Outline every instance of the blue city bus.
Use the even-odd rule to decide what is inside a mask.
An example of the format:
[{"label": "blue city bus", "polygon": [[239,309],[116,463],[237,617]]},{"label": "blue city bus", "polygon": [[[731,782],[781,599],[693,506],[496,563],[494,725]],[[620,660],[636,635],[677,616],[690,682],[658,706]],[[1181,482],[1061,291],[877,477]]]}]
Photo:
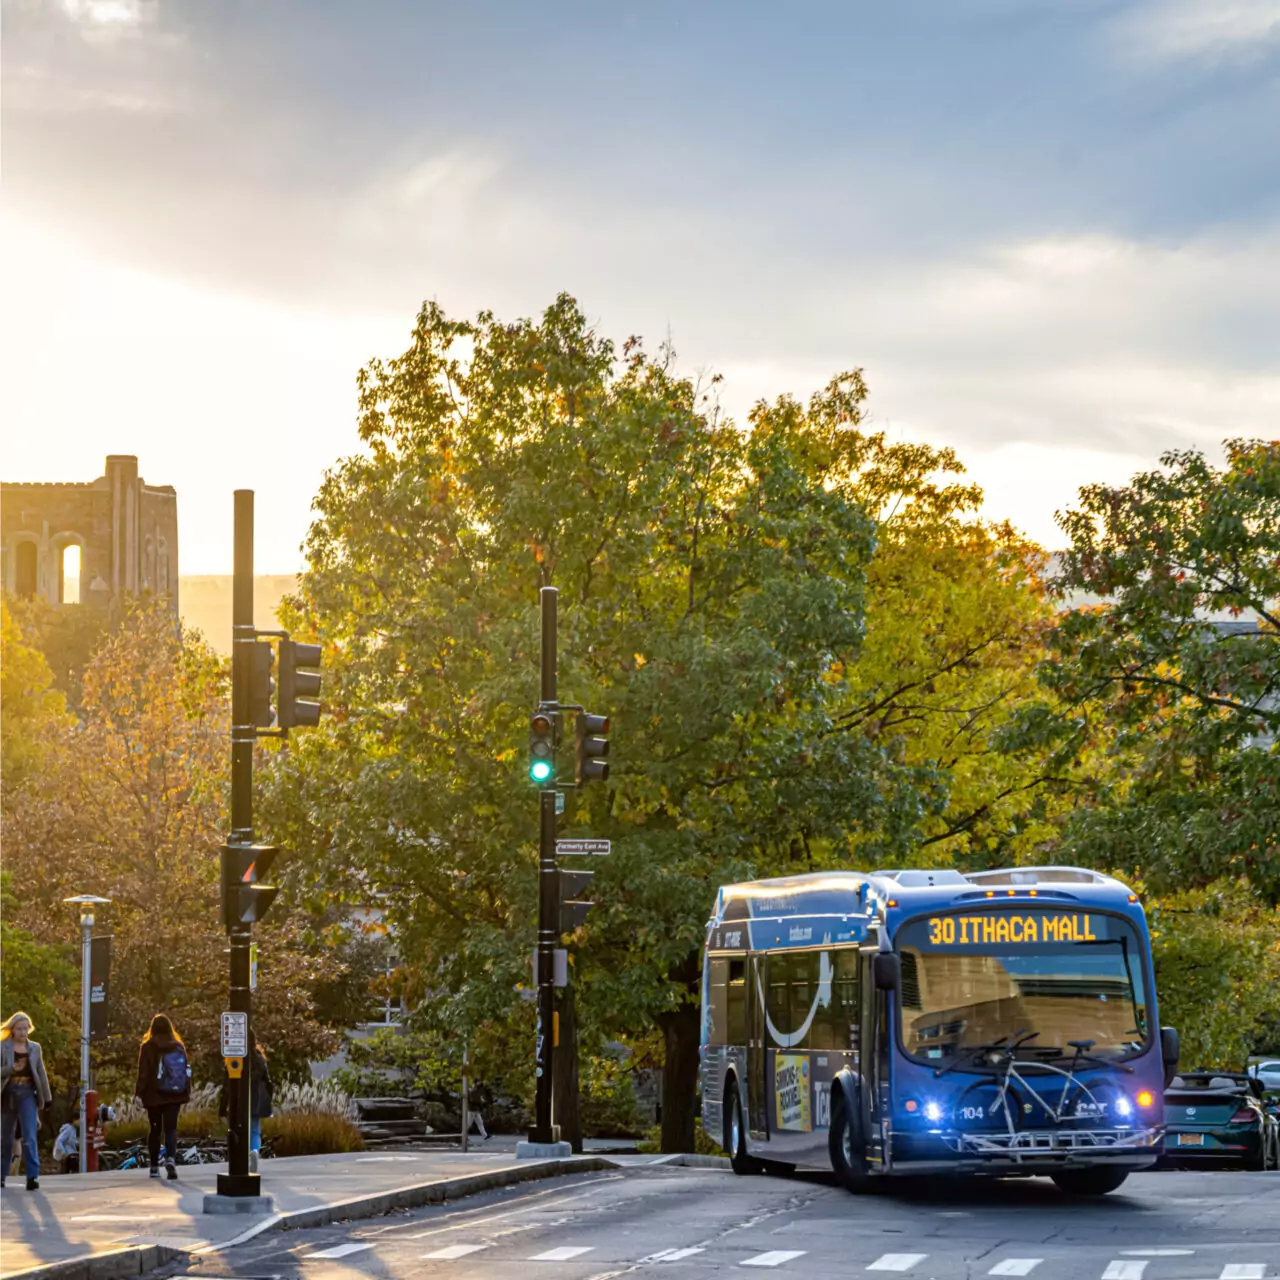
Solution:
[{"label": "blue city bus", "polygon": [[951,869],[821,873],[723,886],[708,926],[702,990],[701,1078],[703,1127],[723,1143],[737,1174],[794,1166],[830,1168],[851,1192],[867,1192],[895,1176],[954,1174],[1051,1177],[1066,1194],[1099,1195],[1118,1188],[1130,1172],[1155,1165],[1164,1145],[1163,1091],[1177,1064],[1177,1032],[1159,1027],[1147,926],[1139,899],[1125,884],[1089,869],[1038,867],[961,874]]}]

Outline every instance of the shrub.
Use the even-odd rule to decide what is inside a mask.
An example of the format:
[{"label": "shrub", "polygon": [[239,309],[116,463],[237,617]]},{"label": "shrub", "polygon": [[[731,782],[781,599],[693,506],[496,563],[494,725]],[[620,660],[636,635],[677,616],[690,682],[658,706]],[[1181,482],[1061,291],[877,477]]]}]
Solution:
[{"label": "shrub", "polygon": [[270,1141],[274,1154],[281,1157],[355,1151],[364,1149],[364,1141],[357,1127],[344,1117],[321,1112],[294,1111],[264,1119],[262,1123],[263,1138]]},{"label": "shrub", "polygon": [[216,1110],[211,1108],[193,1108],[189,1106],[183,1108],[179,1115],[177,1130],[180,1138],[188,1138],[200,1141],[207,1141],[225,1132],[225,1126],[219,1117]]},{"label": "shrub", "polygon": [[581,1063],[580,1084],[580,1110],[583,1136],[597,1138],[640,1137],[646,1129],[636,1093],[634,1072],[612,1055],[584,1057]]},{"label": "shrub", "polygon": [[272,1099],[272,1109],[275,1116],[298,1115],[310,1115],[327,1116],[349,1120],[354,1118],[355,1108],[351,1097],[334,1082],[314,1082],[305,1084],[287,1084],[276,1089]]},{"label": "shrub", "polygon": [[104,1140],[107,1147],[114,1148],[124,1148],[141,1141],[145,1142],[149,1132],[149,1123],[145,1117],[141,1119],[131,1119],[113,1122],[104,1126]]}]

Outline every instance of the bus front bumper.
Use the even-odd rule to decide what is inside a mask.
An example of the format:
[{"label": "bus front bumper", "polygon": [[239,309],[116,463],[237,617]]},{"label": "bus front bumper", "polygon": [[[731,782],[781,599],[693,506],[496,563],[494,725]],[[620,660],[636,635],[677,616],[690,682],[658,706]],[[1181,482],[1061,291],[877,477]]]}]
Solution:
[{"label": "bus front bumper", "polygon": [[892,1170],[897,1173],[970,1172],[974,1171],[1040,1173],[1105,1164],[1135,1170],[1153,1166],[1161,1153],[1163,1128],[1146,1129],[1030,1130],[1008,1134],[941,1131],[919,1134],[896,1132],[891,1136]]}]

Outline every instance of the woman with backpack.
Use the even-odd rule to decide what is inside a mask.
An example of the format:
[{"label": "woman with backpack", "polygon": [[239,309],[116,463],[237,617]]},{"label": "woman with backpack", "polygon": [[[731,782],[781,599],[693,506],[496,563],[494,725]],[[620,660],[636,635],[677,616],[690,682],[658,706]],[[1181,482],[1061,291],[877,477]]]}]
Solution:
[{"label": "woman with backpack", "polygon": [[40,1124],[39,1111],[51,1105],[52,1096],[40,1045],[29,1038],[33,1025],[30,1016],[20,1010],[0,1024],[0,1155],[0,1186],[3,1186],[10,1171],[16,1130],[20,1127],[27,1190],[38,1190],[39,1166],[37,1135]]},{"label": "woman with backpack", "polygon": [[141,1042],[135,1095],[140,1104],[146,1108],[150,1123],[149,1141],[150,1177],[160,1178],[159,1152],[163,1136],[168,1179],[176,1180],[177,1126],[179,1110],[189,1100],[191,1072],[184,1044],[166,1015],[157,1013],[153,1018],[148,1031]]}]

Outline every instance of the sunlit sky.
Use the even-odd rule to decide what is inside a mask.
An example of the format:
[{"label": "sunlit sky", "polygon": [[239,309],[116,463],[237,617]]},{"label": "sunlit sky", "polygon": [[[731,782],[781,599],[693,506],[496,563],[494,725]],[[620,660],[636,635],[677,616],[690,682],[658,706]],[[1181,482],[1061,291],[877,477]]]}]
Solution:
[{"label": "sunlit sky", "polygon": [[1275,437],[1280,416],[1280,0],[940,0],[936,3],[423,2],[247,0],[5,0],[3,8],[3,208],[0,214],[0,414],[4,479],[93,479],[108,452],[137,453],[146,479],[178,487],[183,574],[230,572],[232,488],[257,489],[259,571],[293,572],[323,468],[355,448],[355,372],[369,357],[402,351],[419,302],[432,296],[453,313],[534,314],[567,288],[606,333],[672,339],[685,369],[723,372],[725,408],[740,416],[756,397],[811,392],[844,367],[867,370],[872,423],[897,437],[954,445],[988,495],[987,511],[1056,546],[1053,514],[1090,480],[1120,481],[1170,447],[1216,447],[1228,435]]}]

